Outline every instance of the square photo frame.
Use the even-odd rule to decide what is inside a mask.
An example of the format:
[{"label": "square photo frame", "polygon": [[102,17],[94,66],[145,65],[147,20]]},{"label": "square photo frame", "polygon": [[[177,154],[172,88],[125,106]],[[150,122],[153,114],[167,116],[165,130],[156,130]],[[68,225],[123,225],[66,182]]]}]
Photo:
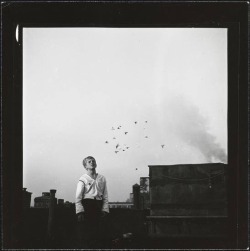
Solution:
[{"label": "square photo frame", "polygon": [[[85,249],[75,245],[74,236],[67,233],[75,231],[63,225],[58,231],[50,224],[51,208],[39,216],[46,224],[42,227],[27,221],[28,217],[39,215],[39,210],[24,210],[24,162],[28,152],[32,152],[32,149],[24,145],[32,128],[25,132],[28,124],[36,119],[27,113],[27,108],[31,103],[26,103],[27,88],[25,84],[27,73],[24,69],[29,69],[26,63],[27,55],[35,55],[36,51],[32,51],[25,43],[26,31],[31,30],[44,29],[66,30],[81,29],[96,30],[101,29],[126,31],[149,31],[147,40],[151,41],[155,31],[170,29],[188,29],[192,30],[201,29],[222,29],[226,31],[226,44],[227,110],[226,157],[225,192],[227,199],[226,205],[227,213],[216,219],[216,214],[202,216],[200,207],[186,220],[182,213],[169,217],[164,212],[155,216],[151,202],[150,212],[142,210],[144,214],[139,214],[141,208],[136,208],[130,216],[126,216],[130,220],[141,217],[154,217],[160,219],[160,223],[151,222],[147,226],[145,235],[124,235],[123,230],[119,229],[119,223],[116,231],[122,234],[114,237],[107,247],[113,249],[196,249],[245,249],[249,248],[248,235],[248,182],[249,178],[248,169],[248,17],[248,1],[242,1],[235,2],[229,1],[220,2],[214,1],[121,1],[117,2],[107,1],[65,1],[61,2],[53,1],[48,2],[44,1],[33,2],[29,1],[8,1],[1,3],[2,21],[2,164],[1,172],[2,180],[2,225],[3,235],[2,248],[7,249],[24,249],[28,248],[37,249]],[[154,180],[154,171],[150,171],[149,184],[161,184],[159,180]],[[215,229],[219,230],[222,226],[224,236],[210,236]],[[154,166],[160,170],[164,163],[148,163],[150,170]],[[197,236],[198,230],[207,227],[205,235]],[[155,44],[159,50],[157,55],[162,55],[164,46]],[[184,46],[188,42],[188,38],[184,36],[179,38]],[[75,215],[70,213],[71,220],[70,227],[74,227]],[[126,85],[114,86],[126,92]],[[158,70],[162,65],[160,60],[155,71],[156,79]],[[211,221],[219,225],[209,229]],[[133,50],[136,55],[143,43],[139,44],[138,48]],[[146,69],[145,60],[138,63]],[[103,60],[97,67],[106,67]],[[52,87],[46,90],[53,94],[55,90]],[[128,58],[127,67],[134,64]],[[53,239],[47,234],[54,231]],[[180,74],[184,73],[184,68],[180,68]],[[136,111],[136,104],[132,102],[132,106]],[[69,107],[66,102],[63,111]],[[104,44],[105,40],[100,40],[99,44]],[[183,136],[190,135],[185,130]],[[184,237],[177,233],[187,233]],[[90,91],[90,84],[85,91]],[[209,194],[204,200],[209,201]],[[27,121],[25,115],[31,116]],[[72,47],[76,46],[72,39]],[[213,66],[207,64],[206,69]],[[88,60],[93,60],[90,54]],[[109,120],[105,120],[107,127]],[[117,64],[121,63],[117,58]],[[115,72],[109,73],[114,76]],[[144,54],[149,51],[145,49]],[[110,52],[109,57],[113,59]],[[125,73],[122,77],[126,79]],[[161,200],[157,205],[162,204]],[[126,229],[133,229],[131,226]],[[151,196],[153,191],[151,186]],[[102,98],[101,92],[99,98]]]}]

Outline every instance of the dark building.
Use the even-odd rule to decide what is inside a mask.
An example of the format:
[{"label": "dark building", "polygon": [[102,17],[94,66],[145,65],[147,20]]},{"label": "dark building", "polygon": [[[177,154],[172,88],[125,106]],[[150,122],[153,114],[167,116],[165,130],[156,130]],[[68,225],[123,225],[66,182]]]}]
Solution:
[{"label": "dark building", "polygon": [[148,217],[149,223],[149,235],[155,237],[202,237],[226,236],[227,220],[227,165],[220,163],[211,163],[209,164],[191,164],[177,165],[149,166],[150,192],[150,216]]},{"label": "dark building", "polygon": [[76,205],[74,203],[67,201],[64,203],[64,207],[71,208],[72,208]]},{"label": "dark building", "polygon": [[23,188],[23,208],[30,208],[31,202],[31,197],[32,193],[27,191],[26,192],[27,188]]},{"label": "dark building", "polygon": [[140,208],[143,209],[149,209],[150,205],[149,194],[149,177],[140,177],[140,204],[141,202]]},{"label": "dark building", "polygon": [[[42,196],[38,197],[37,196],[34,200],[34,207],[37,208],[49,208],[50,202],[50,192],[44,192],[43,191]],[[55,198],[55,203],[57,206],[57,198]]]},{"label": "dark building", "polygon": [[130,202],[133,202],[133,193],[130,193],[130,199],[129,197]]},{"label": "dark building", "polygon": [[64,199],[58,199],[58,206],[62,207],[63,205],[64,207]]},{"label": "dark building", "polygon": [[145,209],[149,209],[150,205],[149,196],[149,177],[140,177],[140,185],[136,184],[135,183],[132,187],[133,193],[130,193],[130,198],[126,201],[133,203],[133,208],[142,210]]},{"label": "dark building", "polygon": [[140,193],[149,193],[149,177],[140,177]]}]

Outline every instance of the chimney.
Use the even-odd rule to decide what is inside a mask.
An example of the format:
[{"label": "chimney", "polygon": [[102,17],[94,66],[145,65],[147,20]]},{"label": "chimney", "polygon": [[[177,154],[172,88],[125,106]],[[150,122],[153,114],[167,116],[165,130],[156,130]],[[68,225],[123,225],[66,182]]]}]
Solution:
[{"label": "chimney", "polygon": [[55,196],[56,190],[52,189],[50,191],[50,196],[49,211],[48,228],[48,236],[49,240],[50,240],[54,239],[55,227]]},{"label": "chimney", "polygon": [[133,200],[134,208],[136,209],[140,209],[140,186],[138,184],[134,184],[136,185],[133,185]]}]

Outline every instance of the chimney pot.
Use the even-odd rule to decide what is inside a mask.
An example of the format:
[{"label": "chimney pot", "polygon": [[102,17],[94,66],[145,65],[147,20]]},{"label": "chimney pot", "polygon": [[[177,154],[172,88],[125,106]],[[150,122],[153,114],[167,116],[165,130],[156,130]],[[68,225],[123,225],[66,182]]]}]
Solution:
[{"label": "chimney pot", "polygon": [[55,194],[56,192],[56,190],[55,189],[51,189],[50,192],[50,193]]}]

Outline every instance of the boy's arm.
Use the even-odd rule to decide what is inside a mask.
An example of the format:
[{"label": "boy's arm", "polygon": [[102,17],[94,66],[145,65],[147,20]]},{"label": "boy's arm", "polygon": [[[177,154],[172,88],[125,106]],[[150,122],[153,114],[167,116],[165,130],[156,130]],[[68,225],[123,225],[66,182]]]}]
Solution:
[{"label": "boy's arm", "polygon": [[77,185],[76,193],[75,204],[76,210],[76,214],[82,213],[84,212],[84,208],[82,204],[83,193],[84,191],[84,184],[80,179]]},{"label": "boy's arm", "polygon": [[109,213],[108,197],[107,185],[106,178],[104,181],[104,185],[103,198],[103,202],[102,211],[107,212],[105,213]]}]

